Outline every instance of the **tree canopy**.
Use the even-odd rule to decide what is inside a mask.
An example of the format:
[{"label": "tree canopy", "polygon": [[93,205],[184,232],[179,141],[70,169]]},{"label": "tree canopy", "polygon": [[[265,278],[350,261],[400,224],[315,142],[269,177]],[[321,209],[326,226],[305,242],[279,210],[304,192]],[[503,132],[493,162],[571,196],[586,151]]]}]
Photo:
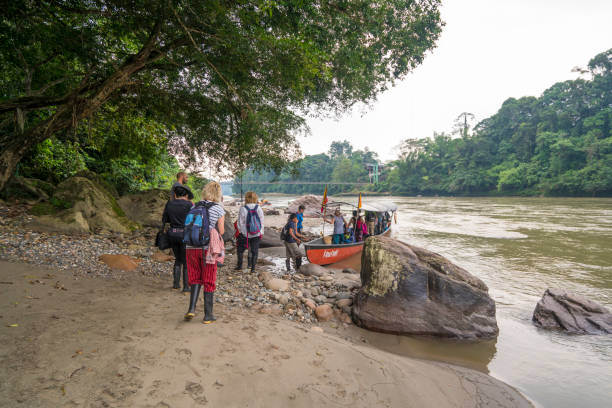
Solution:
[{"label": "tree canopy", "polygon": [[[4,3],[0,13],[0,159],[0,189],[4,185],[26,153],[52,136],[61,143],[81,140],[116,124],[120,144],[139,143],[152,136],[163,139],[172,153],[192,162],[207,158],[234,170],[255,164],[278,168],[299,153],[294,135],[305,130],[304,114],[340,113],[359,101],[368,102],[423,61],[426,52],[433,48],[442,28],[439,11],[440,0],[344,0],[307,2],[294,0],[227,1],[215,0],[44,0],[38,1],[16,0]],[[130,137],[124,137],[123,126],[129,128]]]}]

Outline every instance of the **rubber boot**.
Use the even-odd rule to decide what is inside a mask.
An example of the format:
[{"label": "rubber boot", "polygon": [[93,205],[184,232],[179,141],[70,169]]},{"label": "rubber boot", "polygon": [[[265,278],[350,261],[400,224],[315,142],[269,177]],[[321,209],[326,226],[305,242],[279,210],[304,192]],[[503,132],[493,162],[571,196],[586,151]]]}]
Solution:
[{"label": "rubber boot", "polygon": [[302,257],[296,257],[295,262],[295,267],[296,271],[300,271],[299,270],[302,264]]},{"label": "rubber boot", "polygon": [[237,256],[237,265],[235,268],[235,270],[241,270],[243,266],[243,253],[239,253]]},{"label": "rubber boot", "polygon": [[181,265],[174,265],[173,276],[173,289],[179,289],[180,287],[180,279],[181,269]]},{"label": "rubber boot", "polygon": [[286,268],[287,272],[290,272],[291,270],[291,260],[292,259],[288,258],[286,260]]},{"label": "rubber boot", "polygon": [[253,267],[253,257],[251,252],[249,250],[247,257],[248,261],[247,266],[248,269],[252,269]]},{"label": "rubber boot", "polygon": [[186,264],[185,266],[184,264],[182,268],[183,282],[183,287],[182,292],[190,292],[190,286],[188,282],[188,272]]},{"label": "rubber boot", "polygon": [[257,262],[257,258],[253,253],[251,263],[251,267],[250,269],[251,273],[255,273],[255,269]]},{"label": "rubber boot", "polygon": [[205,315],[203,321],[204,324],[208,324],[212,323],[217,320],[216,319],[213,314],[214,292],[204,292],[204,309]]},{"label": "rubber boot", "polygon": [[192,284],[191,287],[190,300],[188,312],[186,313],[184,317],[186,321],[190,321],[195,315],[195,310],[201,287],[201,285],[199,284]]}]

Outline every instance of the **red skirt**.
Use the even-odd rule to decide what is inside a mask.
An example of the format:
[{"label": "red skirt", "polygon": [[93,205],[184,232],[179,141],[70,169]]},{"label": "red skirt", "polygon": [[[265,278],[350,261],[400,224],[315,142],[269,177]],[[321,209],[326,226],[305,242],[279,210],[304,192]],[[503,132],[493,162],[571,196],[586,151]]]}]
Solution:
[{"label": "red skirt", "polygon": [[216,288],[217,264],[206,264],[205,260],[207,251],[200,248],[186,248],[186,261],[188,273],[188,281],[190,285],[197,284],[204,285],[204,292],[214,292]]}]

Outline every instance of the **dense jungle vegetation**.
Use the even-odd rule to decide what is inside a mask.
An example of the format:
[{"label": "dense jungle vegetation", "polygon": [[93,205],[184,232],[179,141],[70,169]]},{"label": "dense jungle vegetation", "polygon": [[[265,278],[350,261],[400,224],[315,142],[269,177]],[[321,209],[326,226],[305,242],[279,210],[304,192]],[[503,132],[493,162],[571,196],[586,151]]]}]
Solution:
[{"label": "dense jungle vegetation", "polygon": [[[612,196],[612,49],[593,57],[582,74],[589,79],[570,80],[554,84],[539,97],[508,98],[496,114],[479,122],[473,129],[461,125],[469,122],[461,120],[455,134],[439,133],[430,138],[404,140],[399,159],[386,165],[378,186],[367,186],[369,190],[391,192],[396,194],[453,195],[547,195],[570,196]],[[367,171],[363,165],[376,156],[371,152],[353,152],[349,145],[338,154],[333,144],[330,153],[306,157],[294,163],[292,168],[277,175],[247,172],[242,179],[248,181],[261,180],[346,181],[367,181]],[[261,185],[257,190],[290,193],[322,193],[322,186],[310,185]],[[330,186],[330,190],[335,192],[353,190],[350,186]],[[461,114],[463,120],[470,114]]]}]

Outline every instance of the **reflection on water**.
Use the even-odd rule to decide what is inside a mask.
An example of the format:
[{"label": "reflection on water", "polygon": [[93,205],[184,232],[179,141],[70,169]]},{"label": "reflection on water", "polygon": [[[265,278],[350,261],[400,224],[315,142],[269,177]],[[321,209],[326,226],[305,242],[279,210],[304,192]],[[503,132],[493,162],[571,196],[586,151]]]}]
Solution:
[{"label": "reflection on water", "polygon": [[[519,389],[538,404],[545,407],[595,407],[612,406],[612,336],[571,336],[538,329],[530,322],[534,307],[547,287],[559,287],[585,296],[611,308],[612,304],[612,199],[520,198],[440,198],[364,197],[365,203],[369,200],[394,201],[399,207],[399,223],[394,226],[393,233],[396,238],[438,252],[482,279],[489,287],[489,293],[497,303],[497,316],[500,332],[497,342],[462,344],[427,338],[413,338],[371,333],[366,335],[370,343],[394,353],[416,357],[448,361],[486,371]],[[278,205],[285,205],[291,197],[274,197]],[[356,202],[356,198],[343,197],[343,201]]]}]

